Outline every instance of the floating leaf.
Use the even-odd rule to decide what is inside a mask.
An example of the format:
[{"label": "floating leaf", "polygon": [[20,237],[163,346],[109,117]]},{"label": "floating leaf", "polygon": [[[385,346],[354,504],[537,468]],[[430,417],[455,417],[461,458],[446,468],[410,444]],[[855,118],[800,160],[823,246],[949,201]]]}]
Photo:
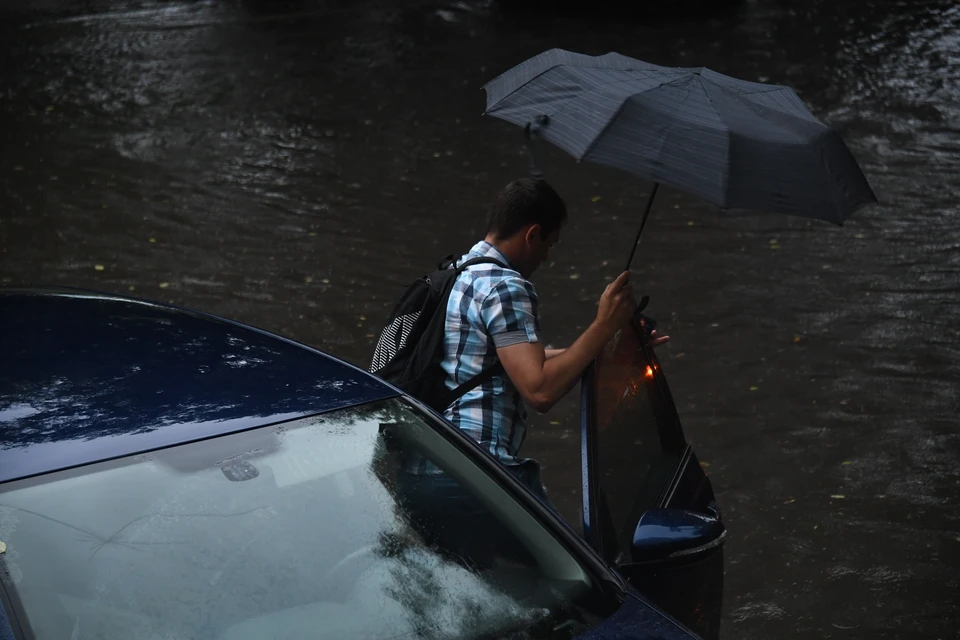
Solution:
[{"label": "floating leaf", "polygon": [[23,171],[24,169],[25,168],[21,165],[15,165],[13,168],[14,171]]},{"label": "floating leaf", "polygon": [[312,237],[314,237],[318,234],[316,232],[312,231],[307,234]]},{"label": "floating leaf", "polygon": [[702,468],[708,468],[711,466],[709,462],[704,461],[700,461],[700,463],[699,463]]},{"label": "floating leaf", "polygon": [[752,386],[748,389],[751,391],[756,391],[760,388],[757,386]]},{"label": "floating leaf", "polygon": [[369,333],[365,335],[367,336],[365,337],[370,338],[374,338],[375,336],[375,334]]},{"label": "floating leaf", "polygon": [[46,111],[49,112],[50,112],[54,111],[55,107],[52,105],[50,105],[46,107]]},{"label": "floating leaf", "polygon": [[694,221],[687,221],[687,226],[694,226]]},{"label": "floating leaf", "polygon": [[829,497],[832,499],[837,499],[839,500],[844,499],[847,497],[843,494],[833,494]]},{"label": "floating leaf", "polygon": [[816,530],[819,528],[819,525],[814,525],[813,529]]},{"label": "floating leaf", "polygon": [[783,503],[784,505],[788,505],[794,503],[795,501],[796,500],[791,498]]},{"label": "floating leaf", "polygon": [[6,549],[6,545],[4,542],[0,541],[0,554],[1,554],[5,553]]},{"label": "floating leaf", "polygon": [[852,465],[852,461],[844,461],[843,460],[842,465]]},{"label": "floating leaf", "polygon": [[550,424],[553,425],[559,425],[562,423],[559,421],[551,421]]},{"label": "floating leaf", "polygon": [[307,284],[308,284],[312,283],[313,279],[312,277],[308,276],[304,278],[304,282]]},{"label": "floating leaf", "polygon": [[167,282],[163,282],[159,283],[159,288],[163,289],[167,289],[169,287],[169,283]]},{"label": "floating leaf", "polygon": [[778,244],[779,242],[780,241],[776,238],[773,238],[769,240],[769,244],[773,245],[774,244]]},{"label": "floating leaf", "polygon": [[158,240],[154,237],[150,237],[149,240],[150,243],[156,243],[157,241]]},{"label": "floating leaf", "polygon": [[601,196],[595,196],[593,197],[592,197],[591,201],[595,203],[600,201],[601,200]]},{"label": "floating leaf", "polygon": [[800,342],[802,338],[798,335],[796,335],[793,337],[793,341],[795,344]]},{"label": "floating leaf", "polygon": [[324,284],[329,284],[330,282],[330,280],[326,278],[324,278],[320,281]]},{"label": "floating leaf", "polygon": [[570,274],[569,278],[572,280],[576,280],[580,278],[579,274],[573,273],[574,274]]},{"label": "floating leaf", "polygon": [[434,152],[436,153],[433,153],[433,157],[436,158],[440,158],[441,156],[442,155],[438,152]]},{"label": "floating leaf", "polygon": [[855,233],[855,238],[859,239],[863,239],[864,238],[864,234],[862,233],[857,233],[856,235]]},{"label": "floating leaf", "polygon": [[101,264],[97,264],[93,266],[96,271],[103,271],[105,270],[105,266]]},{"label": "floating leaf", "polygon": [[133,291],[135,290],[135,286],[134,285],[130,285],[128,288],[129,291]]}]

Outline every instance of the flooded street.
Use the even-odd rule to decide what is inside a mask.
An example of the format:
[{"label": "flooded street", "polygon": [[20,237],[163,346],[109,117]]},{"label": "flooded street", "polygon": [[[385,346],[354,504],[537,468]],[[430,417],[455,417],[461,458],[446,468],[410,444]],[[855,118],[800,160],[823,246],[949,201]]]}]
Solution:
[{"label": "flooded street", "polygon": [[[960,277],[960,5],[950,0],[900,2],[752,0],[704,19],[584,18],[591,3],[567,11],[508,14],[485,2],[365,1],[0,1],[0,277],[5,284],[63,284],[163,300],[238,320],[294,338],[366,368],[378,329],[405,284],[483,236],[486,205],[502,185],[528,170],[520,129],[483,114],[485,81],[553,46],[595,55],[613,51],[662,65],[702,66],[745,79],[793,86],[816,115],[842,133],[880,201],[840,227],[772,214],[726,211],[670,189],[661,189],[634,264],[635,283],[652,298],[648,311],[674,339],[659,352],[690,441],[706,464],[728,523],[724,638],[955,638],[960,617]],[[540,147],[542,170],[567,201],[572,216],[551,264],[536,274],[544,332],[556,347],[572,341],[593,318],[595,300],[628,255],[650,182]],[[550,495],[576,527],[579,501],[578,398],[576,392],[546,416],[536,416],[523,452],[541,459]]]}]

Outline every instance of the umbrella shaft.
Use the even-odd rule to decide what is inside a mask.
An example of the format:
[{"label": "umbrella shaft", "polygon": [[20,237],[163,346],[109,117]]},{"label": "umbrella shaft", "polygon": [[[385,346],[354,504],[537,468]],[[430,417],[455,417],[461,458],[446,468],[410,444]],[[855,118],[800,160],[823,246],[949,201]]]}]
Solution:
[{"label": "umbrella shaft", "polygon": [[627,262],[626,269],[624,270],[629,270],[631,264],[637,248],[639,244],[643,230],[650,212],[651,208],[659,186],[659,183],[655,182],[648,198],[645,210],[642,217],[641,224]]}]

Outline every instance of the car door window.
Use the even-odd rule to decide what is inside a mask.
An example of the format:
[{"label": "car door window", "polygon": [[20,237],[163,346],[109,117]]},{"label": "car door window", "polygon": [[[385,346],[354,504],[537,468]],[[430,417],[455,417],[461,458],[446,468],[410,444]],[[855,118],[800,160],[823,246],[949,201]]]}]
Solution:
[{"label": "car door window", "polygon": [[671,480],[683,453],[684,441],[675,412],[659,387],[659,364],[645,353],[636,331],[630,325],[611,341],[595,364],[594,384],[597,474],[601,500],[609,518],[603,518],[613,530],[606,538],[616,537],[617,553],[607,553],[621,558],[629,554],[633,531],[643,511],[658,506],[658,499]]}]

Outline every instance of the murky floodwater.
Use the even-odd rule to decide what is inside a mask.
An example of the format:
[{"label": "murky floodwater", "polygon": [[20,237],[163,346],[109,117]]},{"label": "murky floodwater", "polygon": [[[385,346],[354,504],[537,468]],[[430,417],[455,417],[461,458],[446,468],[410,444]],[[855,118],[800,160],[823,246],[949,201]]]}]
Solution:
[{"label": "murky floodwater", "polygon": [[[365,366],[377,326],[402,286],[444,255],[466,249],[482,233],[485,205],[501,185],[527,169],[518,129],[483,116],[482,83],[527,57],[556,46],[593,54],[615,51],[665,65],[702,65],[743,78],[792,85],[816,114],[842,132],[883,204],[859,212],[844,228],[774,215],[726,213],[677,192],[661,192],[635,266],[654,314],[674,339],[661,352],[688,434],[708,468],[729,520],[725,637],[948,638],[957,635],[960,552],[958,397],[960,270],[960,7],[953,2],[748,1],[738,10],[700,20],[578,19],[576,14],[509,17],[481,2],[158,2],[1,1],[0,22],[0,278],[9,283],[63,283],[175,302],[275,330]],[[543,149],[541,162],[572,208],[571,223],[554,263],[537,275],[545,331],[557,345],[572,340],[592,317],[594,300],[625,257],[649,185],[628,175],[576,163],[558,151]],[[542,458],[551,495],[573,519],[577,505],[576,397],[536,421],[526,452]]]}]

